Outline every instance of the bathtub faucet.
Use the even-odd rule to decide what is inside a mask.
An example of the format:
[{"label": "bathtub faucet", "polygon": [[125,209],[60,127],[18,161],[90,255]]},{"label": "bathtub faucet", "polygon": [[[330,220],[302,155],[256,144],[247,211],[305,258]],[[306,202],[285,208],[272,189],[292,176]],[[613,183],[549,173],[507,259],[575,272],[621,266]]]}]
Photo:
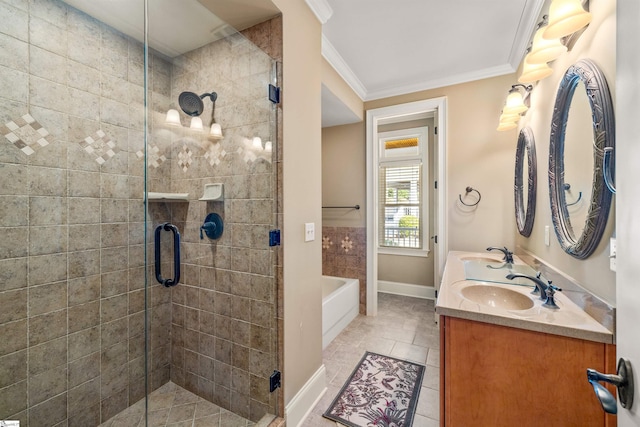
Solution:
[{"label": "bathtub faucet", "polygon": [[489,251],[496,250],[500,251],[504,254],[504,258],[503,259],[506,263],[511,264],[513,264],[514,260],[513,259],[513,253],[506,248],[508,247],[499,248],[501,247],[489,247],[485,250]]}]

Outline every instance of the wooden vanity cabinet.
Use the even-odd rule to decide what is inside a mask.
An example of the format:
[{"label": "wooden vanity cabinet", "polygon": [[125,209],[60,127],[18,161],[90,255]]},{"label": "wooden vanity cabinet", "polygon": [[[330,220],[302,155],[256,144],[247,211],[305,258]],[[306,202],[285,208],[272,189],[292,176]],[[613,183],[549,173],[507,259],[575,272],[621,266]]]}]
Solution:
[{"label": "wooden vanity cabinet", "polygon": [[586,376],[586,368],[593,368],[604,373],[616,373],[615,346],[601,343],[485,323],[447,316],[440,316],[441,342],[441,369],[440,410],[441,427],[528,427],[565,427],[616,426],[616,417],[604,413]]}]

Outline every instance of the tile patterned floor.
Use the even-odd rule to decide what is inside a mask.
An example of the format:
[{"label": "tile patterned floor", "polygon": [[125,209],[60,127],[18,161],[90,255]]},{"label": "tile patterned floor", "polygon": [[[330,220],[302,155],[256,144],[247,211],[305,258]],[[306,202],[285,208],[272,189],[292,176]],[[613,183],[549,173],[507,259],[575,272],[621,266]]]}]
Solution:
[{"label": "tile patterned floor", "polygon": [[[434,321],[434,301],[386,294],[379,294],[379,312],[377,317],[359,316],[323,351],[323,360],[327,373],[328,390],[304,423],[304,427],[331,427],[339,424],[322,417],[322,413],[326,410],[365,352],[371,351],[424,364],[426,368],[413,425],[415,427],[437,427],[439,423],[439,331]],[[257,427],[257,425],[195,395],[170,382],[149,395],[149,427]],[[99,427],[144,427],[144,400],[141,400]]]},{"label": "tile patterned floor", "polygon": [[[149,396],[149,414],[148,427],[243,427],[256,426],[256,424],[203,399],[171,382],[169,382],[153,392]],[[101,425],[100,427],[145,427],[144,415],[145,403],[143,399]]]},{"label": "tile patterned floor", "polygon": [[380,293],[378,314],[375,318],[360,315],[323,351],[323,360],[327,373],[328,390],[313,410],[311,414],[304,423],[304,427],[332,427],[340,424],[321,417],[366,351],[371,351],[390,356],[405,359],[426,365],[426,369],[413,424],[414,427],[437,427],[439,423],[439,330],[434,320],[434,301]]}]

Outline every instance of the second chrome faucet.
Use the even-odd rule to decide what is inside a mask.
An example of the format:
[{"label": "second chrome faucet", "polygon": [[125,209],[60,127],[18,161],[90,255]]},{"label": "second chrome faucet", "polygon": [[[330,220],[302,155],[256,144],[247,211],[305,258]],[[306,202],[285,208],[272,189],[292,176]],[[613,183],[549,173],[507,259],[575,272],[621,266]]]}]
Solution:
[{"label": "second chrome faucet", "polygon": [[535,285],[535,289],[531,293],[535,295],[540,295],[540,299],[544,301],[543,306],[548,308],[557,309],[559,308],[555,302],[554,296],[556,291],[561,291],[562,289],[553,286],[551,280],[546,283],[540,279],[541,275],[539,272],[535,277],[529,276],[522,274],[513,274],[513,273],[506,276],[507,279],[512,280],[516,278],[524,278],[532,281]]},{"label": "second chrome faucet", "polygon": [[513,252],[509,251],[506,247],[489,247],[485,250],[489,251],[496,250],[500,251],[504,254],[504,258],[503,259],[506,263],[511,264],[513,264],[514,260],[513,259]]}]

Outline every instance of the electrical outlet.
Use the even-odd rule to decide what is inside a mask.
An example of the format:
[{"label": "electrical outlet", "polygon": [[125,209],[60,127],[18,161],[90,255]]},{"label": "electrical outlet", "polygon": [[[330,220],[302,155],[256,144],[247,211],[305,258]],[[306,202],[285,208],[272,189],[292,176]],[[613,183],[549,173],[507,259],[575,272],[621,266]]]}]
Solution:
[{"label": "electrical outlet", "polygon": [[315,241],[315,223],[305,223],[305,242]]}]

